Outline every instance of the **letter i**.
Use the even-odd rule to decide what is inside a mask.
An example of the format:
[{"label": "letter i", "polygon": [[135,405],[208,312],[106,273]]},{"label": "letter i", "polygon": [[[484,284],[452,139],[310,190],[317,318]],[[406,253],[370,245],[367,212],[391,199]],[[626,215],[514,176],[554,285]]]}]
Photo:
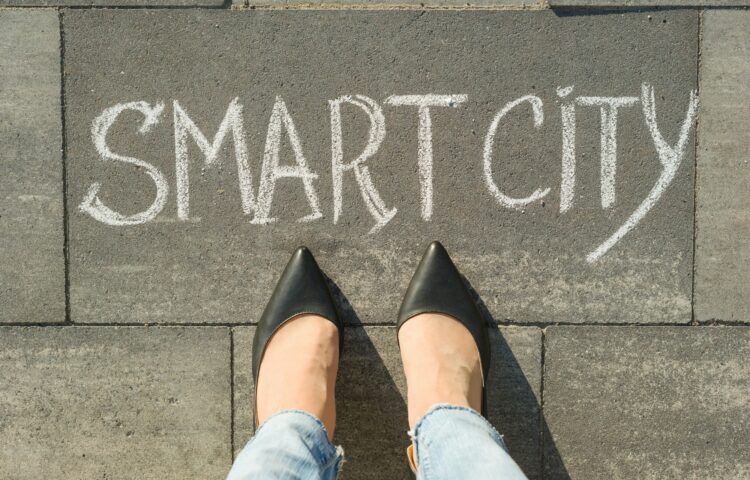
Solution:
[{"label": "letter i", "polygon": [[[574,198],[576,160],[575,156],[576,140],[576,119],[575,102],[571,101],[561,104],[562,132],[562,167],[560,201],[560,214],[568,211],[572,206]],[[572,93],[574,86],[564,87],[557,87],[557,94],[559,98],[563,99]]]}]

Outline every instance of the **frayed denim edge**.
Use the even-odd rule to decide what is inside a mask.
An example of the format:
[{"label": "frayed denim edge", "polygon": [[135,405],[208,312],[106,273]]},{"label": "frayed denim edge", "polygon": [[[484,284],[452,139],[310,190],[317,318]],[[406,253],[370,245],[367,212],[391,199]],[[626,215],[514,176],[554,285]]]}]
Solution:
[{"label": "frayed denim edge", "polygon": [[320,467],[324,470],[330,468],[333,464],[338,463],[335,467],[337,470],[337,479],[339,476],[345,459],[344,455],[344,451],[342,447],[333,444],[328,438],[328,433],[326,428],[320,419],[308,412],[296,409],[290,409],[277,412],[266,419],[255,431],[253,436],[248,444],[254,440],[263,427],[272,419],[283,414],[293,413],[302,415],[312,420],[323,430],[324,436],[328,449],[331,453],[330,458],[325,464]]},{"label": "frayed denim edge", "polygon": [[418,459],[418,452],[416,439],[419,435],[419,431],[424,421],[435,412],[445,410],[461,411],[468,412],[482,421],[489,430],[496,442],[508,453],[508,449],[504,441],[504,437],[497,430],[487,419],[478,412],[470,407],[447,404],[442,403],[433,405],[418,421],[413,430],[409,430],[408,433],[415,445],[415,453]]}]

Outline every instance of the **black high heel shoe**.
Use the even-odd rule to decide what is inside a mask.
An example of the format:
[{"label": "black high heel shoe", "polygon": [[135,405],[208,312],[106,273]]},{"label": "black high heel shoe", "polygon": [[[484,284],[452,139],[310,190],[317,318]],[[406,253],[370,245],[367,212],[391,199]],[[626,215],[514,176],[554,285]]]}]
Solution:
[{"label": "black high heel shoe", "polygon": [[338,329],[339,337],[339,355],[342,351],[344,331],[343,324],[334,303],[324,275],[308,248],[303,246],[295,250],[279,280],[271,297],[259,321],[254,335],[252,359],[253,378],[256,386],[255,412],[254,421],[258,426],[257,411],[257,386],[259,370],[266,347],[273,334],[291,319],[302,314],[311,314],[318,315],[334,323]]},{"label": "black high heel shoe", "polygon": [[482,399],[481,414],[486,417],[487,404],[485,382],[488,377],[491,355],[491,350],[487,323],[457,269],[442,244],[435,241],[429,245],[416,270],[404,297],[399,311],[397,333],[405,322],[417,315],[424,313],[437,313],[450,316],[465,326],[471,334],[478,348],[482,372]]}]

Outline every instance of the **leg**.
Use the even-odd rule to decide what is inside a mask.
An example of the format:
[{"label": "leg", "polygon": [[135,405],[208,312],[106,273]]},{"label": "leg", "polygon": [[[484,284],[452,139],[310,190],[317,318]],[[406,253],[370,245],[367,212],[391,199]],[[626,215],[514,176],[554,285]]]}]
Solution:
[{"label": "leg", "polygon": [[483,378],[478,349],[469,331],[459,322],[447,315],[428,313],[415,316],[403,325],[399,333],[399,342],[407,381],[409,421],[414,446],[409,451],[410,461],[420,480],[448,480],[463,479],[482,480],[499,479],[520,480],[526,478],[509,455],[500,435],[480,414]]},{"label": "leg", "polygon": [[335,382],[338,365],[338,329],[332,322],[316,315],[303,314],[286,321],[271,337],[262,358],[256,384],[256,412],[260,426],[253,437],[236,459],[227,480],[335,480],[344,452],[331,444],[335,426]]}]

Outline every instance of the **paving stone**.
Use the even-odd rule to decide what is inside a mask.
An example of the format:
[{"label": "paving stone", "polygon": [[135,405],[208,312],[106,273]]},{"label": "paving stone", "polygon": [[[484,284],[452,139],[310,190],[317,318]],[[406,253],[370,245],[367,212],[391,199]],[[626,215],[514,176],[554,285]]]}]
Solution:
[{"label": "paving stone", "polygon": [[0,11],[0,146],[0,167],[3,171],[0,180],[0,322],[65,322],[65,302],[62,161],[61,149],[60,68],[59,22],[57,12],[50,10],[34,11]]},{"label": "paving stone", "polygon": [[22,7],[20,6],[33,7],[110,7],[220,7],[226,4],[224,0],[0,0],[0,6]]},{"label": "paving stone", "polygon": [[[402,294],[427,243],[442,239],[497,319],[513,322],[688,322],[691,318],[693,207],[693,135],[688,128],[684,157],[670,184],[670,172],[662,168],[640,103],[620,108],[614,204],[603,209],[601,198],[610,199],[608,166],[601,196],[601,108],[577,105],[577,167],[568,210],[561,214],[562,126],[557,86],[576,86],[567,99],[604,95],[640,97],[643,81],[655,86],[657,123],[668,144],[676,142],[697,77],[698,12],[685,10],[596,16],[557,16],[553,12],[339,11],[80,10],[65,12],[68,183],[71,317],[77,322],[255,322],[288,256],[298,244],[308,244],[326,271],[352,301],[363,323],[393,323]],[[339,142],[332,143],[329,101],[348,94],[365,95],[381,106],[387,129],[379,150],[355,171],[343,171],[338,205],[333,176]],[[269,138],[266,174],[261,174],[269,120],[277,95],[284,100],[310,173],[319,175],[311,184],[322,218],[299,222],[314,211],[300,178],[281,178],[272,190],[276,129]],[[428,168],[418,169],[418,109],[385,104],[390,94],[467,94],[467,100],[453,96],[453,108],[432,108],[433,146],[432,215],[426,207]],[[174,123],[176,110],[180,133],[195,124],[207,135],[206,152],[234,98],[228,121],[247,150],[247,169],[238,167],[230,134],[207,166],[200,147],[188,135],[185,157],[180,152],[181,210],[177,208]],[[350,165],[369,142],[369,121],[360,96],[341,107],[342,164]],[[488,177],[484,174],[483,147],[490,123],[507,102],[534,93],[544,105],[545,122],[535,131],[529,103],[515,109],[499,122]],[[669,185],[652,210],[594,264],[586,260],[638,210],[661,175]],[[142,112],[125,110],[104,133],[115,112],[111,107],[134,101],[164,102],[163,111],[152,110],[156,123],[145,125]],[[149,221],[157,190],[147,168],[164,177],[164,209]],[[301,170],[285,129],[281,131],[280,163]],[[549,195],[522,208],[500,194],[522,198],[549,187]],[[237,170],[253,172],[245,187],[247,216],[243,214]],[[101,161],[103,149],[147,163],[128,166],[126,159]],[[98,148],[92,140],[92,125],[97,118],[96,138],[107,137]],[[275,121],[286,118],[279,105]],[[341,207],[335,224],[335,204]]]},{"label": "paving stone", "polygon": [[747,81],[750,76],[750,65],[747,60],[750,53],[750,11],[705,11],[704,18],[701,69],[701,116],[696,177],[696,247],[695,270],[695,316],[697,320],[750,321],[750,246],[747,240],[750,236],[750,138],[750,86]]},{"label": "paving stone", "polygon": [[[541,7],[543,3],[539,0],[434,0],[427,1],[409,0],[332,0],[334,1],[316,2],[320,4],[333,5],[360,5],[374,7],[392,8],[402,6],[412,6],[435,7],[447,6],[460,7],[483,6],[481,7],[501,6],[525,8],[530,7]],[[304,6],[311,5],[311,2],[300,0],[232,0],[234,6],[249,6],[256,7],[263,6],[278,7],[300,5]]]},{"label": "paving stone", "polygon": [[575,7],[652,7],[656,6],[669,7],[730,7],[735,7],[750,6],[750,1],[746,0],[548,0],[550,6],[555,7],[564,7],[568,6]]},{"label": "paving stone", "polygon": [[223,479],[231,462],[230,343],[228,328],[68,327],[1,327],[0,335],[0,478],[19,480],[47,478],[130,479],[157,480],[194,478]]},{"label": "paving stone", "polygon": [[[347,461],[342,471],[346,479],[412,479],[405,455],[405,448],[409,445],[405,382],[394,327],[347,328],[337,387],[338,424],[335,441],[344,447]],[[489,384],[489,417],[505,438],[513,456],[531,479],[540,478],[539,399],[541,376],[541,330],[531,327],[504,327],[493,334],[493,359]],[[253,385],[251,367],[253,327],[238,327],[233,330],[234,341],[235,421],[235,453],[239,452],[253,433],[252,412]]]},{"label": "paving stone", "polygon": [[558,460],[546,461],[547,478],[601,479],[637,479],[651,480],[721,478],[735,479],[750,478],[750,460],[746,454],[750,430],[747,393],[750,389],[750,327],[548,327],[546,331],[544,374],[544,412],[551,434],[545,441],[546,446],[554,439]]}]

